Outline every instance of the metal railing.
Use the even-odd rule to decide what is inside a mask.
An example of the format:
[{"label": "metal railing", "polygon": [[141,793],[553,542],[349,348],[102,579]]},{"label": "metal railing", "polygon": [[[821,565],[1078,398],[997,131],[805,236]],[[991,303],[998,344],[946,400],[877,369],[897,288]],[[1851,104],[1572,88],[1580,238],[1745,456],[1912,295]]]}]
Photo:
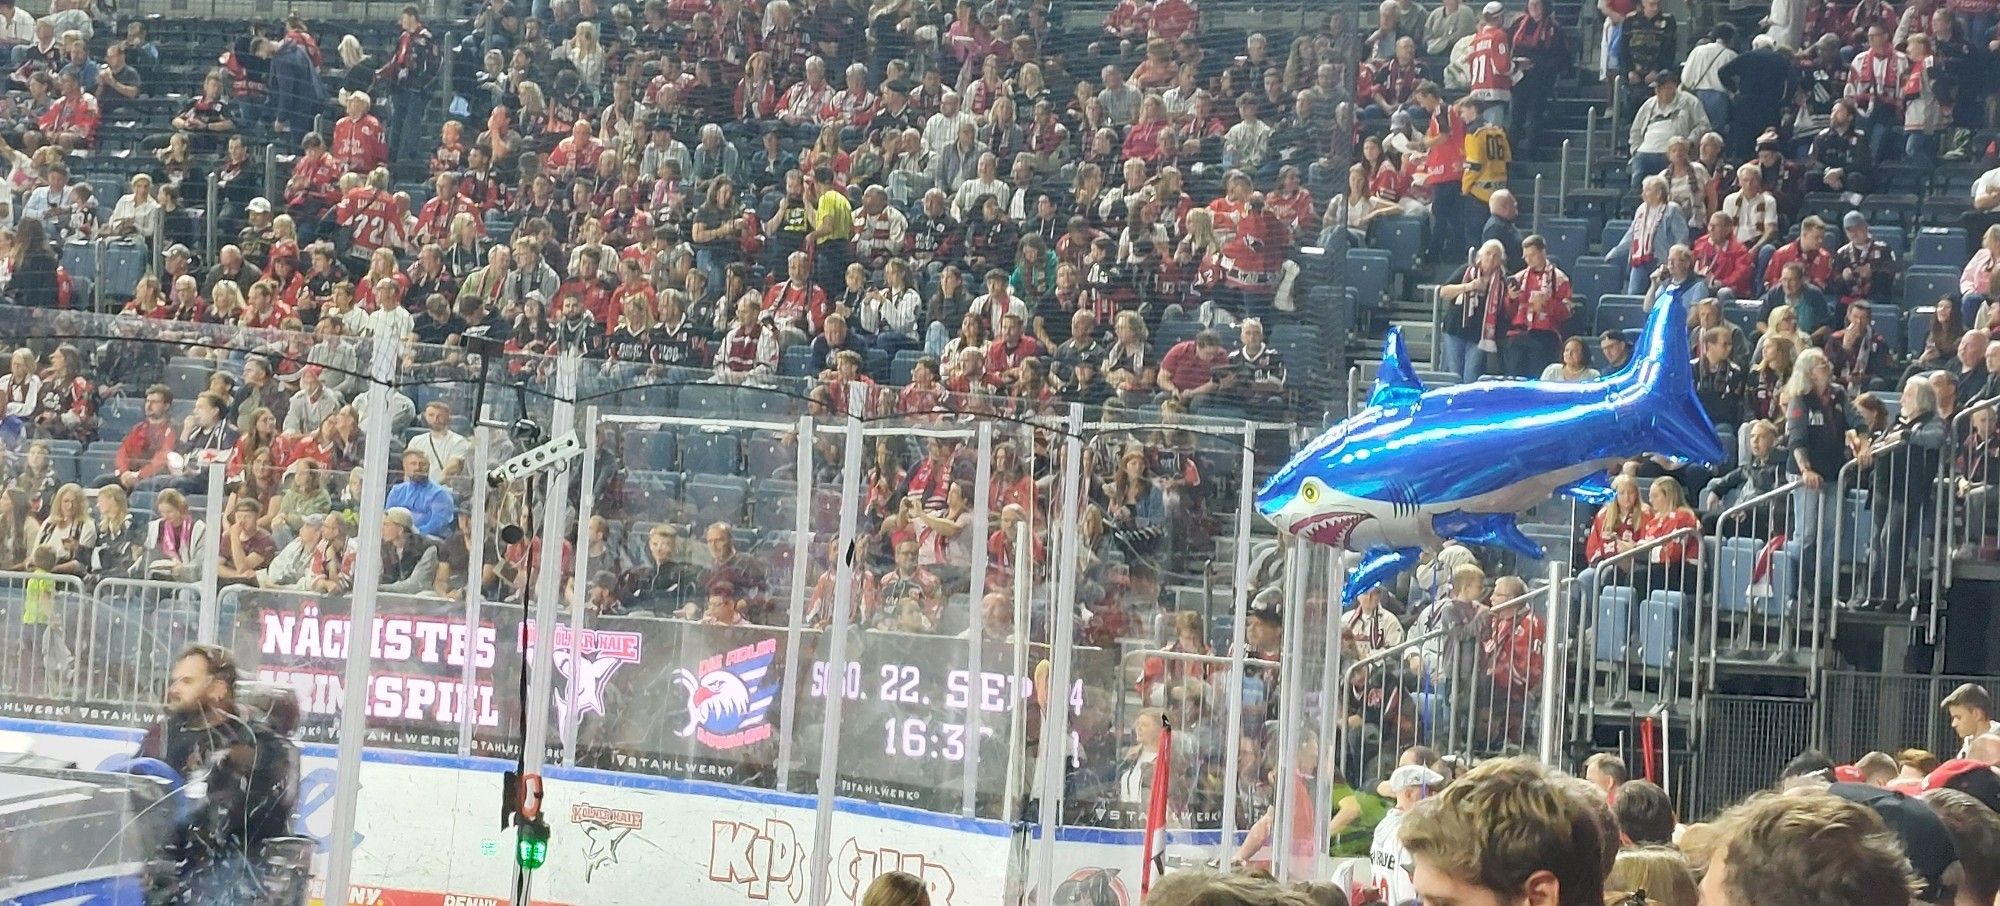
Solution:
[{"label": "metal railing", "polygon": [[[1671,707],[1681,700],[1684,680],[1693,699],[1692,636],[1695,606],[1707,561],[1699,552],[1691,561],[1653,563],[1653,552],[1701,538],[1698,529],[1689,527],[1651,539],[1578,570],[1569,604],[1577,609],[1579,632],[1571,634],[1585,649],[1572,659],[1574,688],[1581,695],[1579,719],[1601,713],[1601,706],[1639,711],[1633,691],[1644,693],[1646,680],[1657,679],[1656,704]],[[1638,574],[1634,566],[1648,568],[1643,585],[1614,585],[1610,580]],[[1606,611],[1605,598],[1612,589],[1626,592],[1615,601],[1617,611]],[[1616,616],[1616,625],[1606,625],[1605,617]],[[1601,704],[1600,691],[1612,696]],[[1635,675],[1642,687],[1633,689]]]},{"label": "metal railing", "polygon": [[[1729,588],[1725,597],[1725,565],[1732,560],[1732,552],[1725,549],[1729,534],[1747,524],[1752,532],[1746,536],[1758,542],[1760,553],[1776,526],[1784,520],[1778,514],[1767,517],[1764,532],[1756,532],[1758,512],[1788,510],[1794,491],[1803,485],[1795,478],[1771,490],[1743,500],[1724,509],[1715,520],[1719,536],[1714,546],[1716,562],[1709,571],[1711,582],[1702,607],[1708,618],[1696,622],[1706,629],[1706,644],[1696,643],[1706,663],[1705,686],[1713,688],[1716,681],[1716,663],[1722,658],[1722,602],[1735,599],[1738,589]],[[1756,650],[1775,646],[1780,657],[1788,657],[1796,651],[1797,633],[1792,622],[1796,615],[1790,604],[1797,601],[1796,585],[1788,597],[1781,583],[1784,577],[1795,577],[1799,571],[1796,565],[1785,571],[1781,565],[1790,563],[1788,550],[1781,548],[1770,553],[1765,582],[1757,586],[1746,585],[1742,592],[1742,609],[1729,608],[1730,612],[1744,614],[1743,626],[1729,626],[1733,647],[1729,661],[1753,657]],[[1811,647],[1817,650],[1818,615],[1815,611]],[[1770,622],[1775,615],[1779,623],[1775,644],[1771,640]],[[1746,582],[1754,581],[1754,561],[1752,575],[1745,577]]]}]

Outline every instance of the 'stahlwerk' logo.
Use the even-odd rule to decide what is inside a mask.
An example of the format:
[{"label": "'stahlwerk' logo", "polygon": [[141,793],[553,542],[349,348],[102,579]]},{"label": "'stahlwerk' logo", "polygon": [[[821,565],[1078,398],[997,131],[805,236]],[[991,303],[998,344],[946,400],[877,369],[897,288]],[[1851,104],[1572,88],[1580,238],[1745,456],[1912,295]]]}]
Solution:
[{"label": "'stahlwerk' logo", "polygon": [[761,742],[773,735],[767,716],[777,691],[775,683],[766,683],[777,645],[776,639],[767,639],[701,660],[694,670],[676,669],[674,679],[688,694],[688,723],[676,733],[681,737],[693,736],[700,742],[715,749],[728,750]]}]

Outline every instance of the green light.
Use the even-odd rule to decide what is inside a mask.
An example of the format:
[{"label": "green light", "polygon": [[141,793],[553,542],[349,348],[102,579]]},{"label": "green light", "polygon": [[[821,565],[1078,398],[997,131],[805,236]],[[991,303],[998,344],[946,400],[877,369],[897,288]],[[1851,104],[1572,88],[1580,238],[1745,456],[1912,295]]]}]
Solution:
[{"label": "green light", "polygon": [[531,821],[524,821],[519,826],[516,855],[517,863],[523,870],[532,871],[543,867],[547,859],[549,830],[545,822],[538,818]]}]

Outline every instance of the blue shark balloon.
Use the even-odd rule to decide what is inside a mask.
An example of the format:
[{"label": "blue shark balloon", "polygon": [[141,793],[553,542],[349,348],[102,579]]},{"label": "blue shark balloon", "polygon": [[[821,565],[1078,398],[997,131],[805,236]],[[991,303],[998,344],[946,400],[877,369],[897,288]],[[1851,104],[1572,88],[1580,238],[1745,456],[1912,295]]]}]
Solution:
[{"label": "blue shark balloon", "polygon": [[1609,471],[1631,457],[1650,454],[1706,465],[1722,463],[1726,454],[1694,391],[1685,312],[1681,304],[1664,296],[1653,309],[1627,367],[1593,382],[1563,383],[1534,380],[1488,380],[1424,390],[1412,369],[1400,329],[1389,330],[1378,377],[1366,407],[1321,435],[1272,475],[1257,494],[1257,509],[1281,529],[1307,540],[1364,554],[1345,585],[1347,600],[1415,565],[1421,552],[1453,540],[1470,545],[1497,545],[1540,559],[1544,550],[1516,526],[1516,515],[1559,493],[1596,504],[1611,499]]}]

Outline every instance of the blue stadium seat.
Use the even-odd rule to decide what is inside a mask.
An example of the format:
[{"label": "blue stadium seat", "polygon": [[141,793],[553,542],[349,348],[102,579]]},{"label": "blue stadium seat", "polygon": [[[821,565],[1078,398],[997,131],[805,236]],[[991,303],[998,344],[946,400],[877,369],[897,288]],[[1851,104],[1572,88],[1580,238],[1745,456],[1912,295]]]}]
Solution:
[{"label": "blue stadium seat", "polygon": [[1357,291],[1357,297],[1364,306],[1374,307],[1386,300],[1391,274],[1391,254],[1385,249],[1353,249],[1347,253],[1348,281]]},{"label": "blue stadium seat", "polygon": [[103,266],[100,281],[107,297],[122,300],[131,298],[137,284],[149,269],[151,255],[149,250],[144,244],[134,241],[106,241],[103,250]]},{"label": "blue stadium seat", "polygon": [[795,419],[803,410],[804,402],[787,392],[777,392],[756,388],[745,388],[738,391],[737,406],[739,414],[747,418],[774,419]]},{"label": "blue stadium seat", "polygon": [[1594,331],[1598,333],[1608,330],[1629,330],[1641,327],[1645,321],[1644,300],[1641,296],[1612,294],[1603,296],[1598,301],[1594,323]]},{"label": "blue stadium seat", "polygon": [[1910,266],[1943,267],[1954,267],[1962,264],[1965,258],[1966,233],[1963,228],[1926,226],[1919,229],[1913,238],[1909,259]]},{"label": "blue stadium seat", "polygon": [[73,276],[81,276],[94,279],[98,270],[98,247],[91,242],[71,241],[64,244],[61,250],[60,263],[65,272]]},{"label": "blue stadium seat", "polygon": [[1873,539],[1873,523],[1868,492],[1864,489],[1850,488],[1847,492],[1847,501],[1843,512],[1844,518],[1839,529],[1841,534],[1839,555],[1843,563],[1858,563],[1865,560]]},{"label": "blue stadium seat", "polygon": [[890,384],[897,386],[907,385],[910,381],[915,364],[923,357],[922,350],[907,349],[898,352],[891,363],[890,372]]},{"label": "blue stadium seat", "polygon": [[811,360],[812,348],[806,345],[786,346],[781,355],[779,373],[784,376],[793,377],[806,377],[812,374]]},{"label": "blue stadium seat", "polygon": [[1567,271],[1586,252],[1591,222],[1581,218],[1558,217],[1545,219],[1539,234],[1545,240],[1550,259]]},{"label": "blue stadium seat", "polygon": [[1640,607],[1638,637],[1640,664],[1648,668],[1661,669],[1670,665],[1677,650],[1681,614],[1686,599],[1680,591],[1655,590],[1649,594]]},{"label": "blue stadium seat", "polygon": [[1929,336],[1930,323],[1936,313],[1936,305],[1926,305],[1911,309],[1906,316],[1906,325],[1903,334],[1903,355],[1914,355],[1922,349]]},{"label": "blue stadium seat", "polygon": [[1391,271],[1404,275],[1416,269],[1423,248],[1424,236],[1424,220],[1405,216],[1388,216],[1376,221],[1373,239],[1375,247],[1389,252]]},{"label": "blue stadium seat", "polygon": [[696,474],[689,478],[685,486],[685,499],[692,509],[696,525],[719,521],[740,525],[743,519],[745,505],[749,496],[750,488],[748,479],[730,475],[708,475]]},{"label": "blue stadium seat", "polygon": [[738,436],[732,433],[700,430],[681,438],[682,467],[689,473],[703,473],[733,475],[738,473],[741,459],[741,442]]},{"label": "blue stadium seat", "polygon": [[680,389],[678,407],[684,415],[712,416],[718,418],[736,418],[735,400],[739,397],[735,387],[719,384],[691,384]]},{"label": "blue stadium seat", "polygon": [[1633,589],[1621,586],[1607,586],[1599,591],[1595,607],[1597,613],[1594,646],[1595,659],[1600,662],[1623,662],[1629,649],[1629,628],[1634,595]]},{"label": "blue stadium seat", "polygon": [[[1616,264],[1605,261],[1601,256],[1587,255],[1565,268],[1571,278],[1572,284],[1573,305],[1580,304],[1593,307],[1598,298],[1607,294],[1617,293],[1624,288],[1621,268]],[[1576,313],[1572,313],[1572,324],[1579,324]]]},{"label": "blue stadium seat", "polygon": [[1869,231],[1871,238],[1882,242],[1898,255],[1904,255],[1909,246],[1907,234],[1902,226],[1895,224],[1879,224],[1870,226]]},{"label": "blue stadium seat", "polygon": [[750,518],[752,526],[768,532],[787,532],[796,528],[796,515],[799,504],[797,486],[794,481],[768,478],[759,476],[751,507]]},{"label": "blue stadium seat", "polygon": [[746,474],[759,477],[760,482],[766,477],[796,471],[796,446],[774,432],[759,431],[754,433],[743,443]]},{"label": "blue stadium seat", "polygon": [[1627,219],[1613,219],[1605,222],[1601,230],[1599,251],[1607,254],[1624,236],[1630,226],[1631,221]]},{"label": "blue stadium seat", "polygon": [[628,428],[625,432],[622,441],[623,467],[632,470],[672,470],[676,465],[677,435],[669,430],[634,428]]},{"label": "blue stadium seat", "polygon": [[1936,267],[1912,267],[1903,274],[1902,308],[1908,309],[1937,303],[1941,299],[1958,300],[1959,269]]}]

